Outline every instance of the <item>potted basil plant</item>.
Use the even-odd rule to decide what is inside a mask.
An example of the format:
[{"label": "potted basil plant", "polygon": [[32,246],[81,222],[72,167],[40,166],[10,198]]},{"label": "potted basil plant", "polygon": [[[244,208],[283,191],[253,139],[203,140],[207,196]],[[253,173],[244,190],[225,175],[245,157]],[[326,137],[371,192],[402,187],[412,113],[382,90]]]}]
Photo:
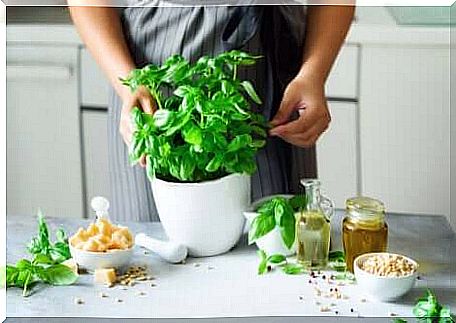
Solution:
[{"label": "potted basil plant", "polygon": [[297,244],[296,240],[296,219],[300,212],[306,207],[307,201],[307,196],[301,195],[276,195],[265,197],[255,202],[244,212],[245,218],[246,216],[249,235],[249,244],[255,243],[259,249],[270,255],[279,254],[286,256],[290,256],[296,253]]},{"label": "potted basil plant", "polygon": [[237,78],[239,66],[253,65],[259,57],[241,51],[233,50],[214,57],[203,56],[193,63],[178,55],[171,56],[160,66],[152,64],[132,71],[130,75],[122,81],[134,91],[140,86],[145,86],[156,101],[157,111],[151,116],[134,107],[131,118],[135,128],[130,148],[130,160],[135,165],[144,154],[146,161],[146,170],[151,183],[155,201],[160,219],[169,238],[189,247],[189,254],[195,256],[209,256],[226,252],[234,246],[242,233],[244,222],[242,213],[250,204],[250,175],[256,171],[255,154],[265,144],[267,121],[262,115],[253,111],[252,101],[260,106],[261,102],[251,82]]}]

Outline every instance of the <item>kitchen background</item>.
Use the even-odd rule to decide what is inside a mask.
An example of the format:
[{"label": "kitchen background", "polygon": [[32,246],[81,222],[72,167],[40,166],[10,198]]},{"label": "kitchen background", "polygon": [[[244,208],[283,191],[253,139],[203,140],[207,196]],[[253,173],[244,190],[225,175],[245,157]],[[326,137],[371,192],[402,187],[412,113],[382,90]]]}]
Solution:
[{"label": "kitchen background", "polygon": [[[335,200],[337,207],[343,208],[345,199],[361,193],[384,201],[389,212],[445,215],[456,229],[456,205],[450,202],[450,45],[449,8],[363,7],[357,9],[356,20],[334,67],[327,85],[327,94],[333,119],[331,126],[318,143],[317,150],[320,177],[327,193]],[[48,216],[75,217],[86,217],[91,215],[88,201],[95,195],[110,196],[107,163],[107,108],[108,88],[105,78],[81,42],[64,7],[7,7],[7,216],[35,213],[39,206]]]}]

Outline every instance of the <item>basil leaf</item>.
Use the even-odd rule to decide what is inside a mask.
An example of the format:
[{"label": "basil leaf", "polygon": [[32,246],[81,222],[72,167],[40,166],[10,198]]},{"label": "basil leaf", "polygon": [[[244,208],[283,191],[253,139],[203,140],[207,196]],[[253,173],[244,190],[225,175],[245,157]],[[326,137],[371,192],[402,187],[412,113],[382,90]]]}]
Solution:
[{"label": "basil leaf", "polygon": [[77,275],[68,267],[64,265],[60,264],[56,264],[46,268],[42,268],[42,269],[38,271],[38,276],[45,282],[54,285],[70,285],[74,283],[78,279],[78,275]]},{"label": "basil leaf", "polygon": [[267,258],[268,262],[275,264],[279,264],[286,261],[286,257],[283,255],[279,254],[276,254],[272,255]]},{"label": "basil leaf", "polygon": [[258,250],[258,254],[260,257],[260,263],[258,267],[258,274],[260,275],[265,273],[267,269],[267,257],[266,253],[262,250]]},{"label": "basil leaf", "polygon": [[187,143],[200,146],[202,143],[202,132],[200,128],[196,126],[193,122],[189,122],[184,129],[183,134],[184,139]]},{"label": "basil leaf", "polygon": [[169,124],[170,121],[172,117],[172,111],[171,111],[164,109],[159,109],[153,114],[153,118],[155,126],[159,128],[162,128]]},{"label": "basil leaf", "polygon": [[294,211],[299,211],[305,209],[307,206],[307,197],[303,194],[299,194],[301,195],[296,195],[289,199],[289,202]]},{"label": "basil leaf", "polygon": [[248,81],[244,81],[240,83],[244,89],[255,103],[260,104],[262,103],[261,100],[254,89],[253,85]]},{"label": "basil leaf", "polygon": [[263,214],[259,214],[258,216],[253,219],[250,230],[249,231],[249,244],[251,244],[259,238],[263,237],[265,235],[274,229],[275,225],[276,225],[274,217],[267,215]]},{"label": "basil leaf", "polygon": [[286,263],[282,268],[283,272],[289,275],[296,275],[301,274],[306,272],[306,269],[302,266],[298,264]]},{"label": "basil leaf", "polygon": [[33,260],[33,264],[53,264],[54,262],[52,258],[47,255],[43,254],[36,254]]}]

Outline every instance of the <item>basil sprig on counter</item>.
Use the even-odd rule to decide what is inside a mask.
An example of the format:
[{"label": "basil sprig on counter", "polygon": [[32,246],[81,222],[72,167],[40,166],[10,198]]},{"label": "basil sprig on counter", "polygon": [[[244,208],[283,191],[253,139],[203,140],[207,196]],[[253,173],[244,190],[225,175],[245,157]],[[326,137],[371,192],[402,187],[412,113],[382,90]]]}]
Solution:
[{"label": "basil sprig on counter", "polygon": [[147,173],[151,180],[155,175],[166,180],[182,182],[196,182],[216,179],[232,173],[254,173],[256,169],[255,154],[266,142],[268,124],[266,119],[262,114],[254,112],[251,108],[251,102],[261,105],[261,101],[251,82],[238,79],[238,69],[245,65],[253,65],[260,56],[253,56],[244,52],[233,50],[213,57],[203,56],[193,63],[178,55],[171,56],[160,66],[152,64],[140,69],[133,70],[127,78],[121,81],[134,92],[141,86],[146,87],[154,98],[158,109],[153,115],[146,114],[138,108],[132,109],[132,120],[135,129],[130,147],[130,159],[132,164],[136,164],[144,156],[146,157]]},{"label": "basil sprig on counter", "polygon": [[6,285],[7,288],[16,287],[23,289],[22,296],[28,296],[33,287],[38,283],[44,283],[52,285],[71,285],[78,279],[78,275],[73,272],[69,267],[60,263],[72,257],[71,256],[65,232],[60,228],[55,233],[57,241],[53,244],[50,240],[49,230],[41,210],[38,213],[38,235],[32,239],[26,249],[33,255],[32,260],[24,259],[19,260],[15,265],[7,265],[0,273],[0,285]]},{"label": "basil sprig on counter", "polygon": [[279,229],[284,243],[289,249],[293,246],[295,239],[295,226],[296,222],[295,213],[306,206],[307,202],[305,195],[297,195],[289,199],[282,197],[276,197],[269,200],[260,205],[256,211],[259,214],[253,219],[249,233],[249,244],[251,244],[271,231],[277,226]]},{"label": "basil sprig on counter", "polygon": [[[413,313],[418,320],[418,322],[429,323],[451,323],[455,322],[455,320],[451,313],[449,307],[440,304],[436,296],[432,291],[428,289],[423,297],[419,298],[416,303],[413,309]],[[397,318],[392,321],[395,323],[406,323],[407,321],[401,318]]]},{"label": "basil sprig on counter", "polygon": [[78,277],[70,268],[62,264],[55,264],[51,258],[42,254],[37,254],[32,262],[26,259],[19,260],[14,266],[10,265],[7,265],[6,270],[6,284],[7,288],[12,287],[18,287],[23,289],[22,296],[28,296],[30,291],[37,283],[41,282],[53,285],[69,285],[74,283]]},{"label": "basil sprig on counter", "polygon": [[272,266],[277,266],[281,268],[283,272],[289,275],[297,275],[306,272],[306,269],[301,265],[297,263],[292,263],[287,260],[286,256],[279,254],[268,255],[262,250],[258,250],[258,254],[260,258],[260,262],[258,268],[258,274],[261,275],[267,272],[272,270]]},{"label": "basil sprig on counter", "polygon": [[38,212],[38,234],[35,238],[34,236],[31,241],[27,247],[28,251],[33,255],[44,255],[51,259],[55,263],[60,263],[72,257],[71,256],[69,247],[68,240],[65,233],[62,229],[58,229],[55,234],[56,238],[55,244],[50,241],[49,230],[40,209]]}]

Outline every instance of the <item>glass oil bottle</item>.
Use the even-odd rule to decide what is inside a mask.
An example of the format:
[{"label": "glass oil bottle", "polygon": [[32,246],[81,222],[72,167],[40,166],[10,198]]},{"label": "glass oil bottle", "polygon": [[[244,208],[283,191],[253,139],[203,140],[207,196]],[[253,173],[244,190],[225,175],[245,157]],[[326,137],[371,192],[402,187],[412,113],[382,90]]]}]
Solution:
[{"label": "glass oil bottle", "polygon": [[301,180],[301,184],[304,186],[307,199],[307,204],[306,208],[302,210],[298,217],[296,224],[297,252],[297,261],[306,267],[314,269],[325,268],[327,264],[330,246],[330,218],[334,211],[333,201],[321,195],[320,190],[320,181],[313,179],[311,180]]}]

